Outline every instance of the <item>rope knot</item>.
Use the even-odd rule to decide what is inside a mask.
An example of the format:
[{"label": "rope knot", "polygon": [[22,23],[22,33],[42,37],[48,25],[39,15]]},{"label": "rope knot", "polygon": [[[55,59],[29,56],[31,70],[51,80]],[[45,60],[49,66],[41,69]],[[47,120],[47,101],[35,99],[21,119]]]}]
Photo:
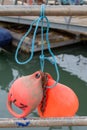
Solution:
[{"label": "rope knot", "polygon": [[44,55],[45,54],[39,56],[39,57],[41,61],[44,61],[45,57]]}]

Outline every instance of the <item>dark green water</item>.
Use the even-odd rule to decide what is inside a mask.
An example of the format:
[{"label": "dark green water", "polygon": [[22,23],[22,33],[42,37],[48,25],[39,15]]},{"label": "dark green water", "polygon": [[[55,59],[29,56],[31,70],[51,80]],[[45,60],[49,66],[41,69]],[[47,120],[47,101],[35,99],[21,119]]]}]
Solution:
[{"label": "dark green water", "polygon": [[[79,99],[80,104],[79,109],[76,115],[85,116],[87,115],[87,100],[86,102],[87,96],[87,45],[85,44],[80,44],[76,46],[72,46],[61,48],[54,50],[53,51],[55,55],[57,55],[59,69],[60,77],[60,82],[66,85],[71,87],[75,92],[77,95]],[[8,118],[12,117],[8,111],[6,105],[7,94],[10,87],[13,81],[17,78],[23,75],[27,75],[32,73],[38,70],[40,70],[39,58],[39,54],[35,54],[33,59],[32,60],[32,61],[25,65],[18,65],[14,59],[14,52],[10,54],[9,54],[5,52],[0,52],[0,118]],[[31,129],[31,130],[35,129],[40,130],[40,129],[45,130],[51,130],[55,129],[62,130],[87,130],[87,127],[82,127],[78,126],[74,127],[73,126],[71,127],[67,127],[49,128],[50,127],[42,128],[18,128],[19,130]],[[54,67],[48,62],[46,62],[45,65],[45,71],[48,72],[56,79],[56,75]],[[38,113],[34,112],[33,113],[28,116],[37,116],[37,114]],[[44,54],[48,55],[48,51]],[[16,129],[11,128],[11,129],[15,130]]]}]

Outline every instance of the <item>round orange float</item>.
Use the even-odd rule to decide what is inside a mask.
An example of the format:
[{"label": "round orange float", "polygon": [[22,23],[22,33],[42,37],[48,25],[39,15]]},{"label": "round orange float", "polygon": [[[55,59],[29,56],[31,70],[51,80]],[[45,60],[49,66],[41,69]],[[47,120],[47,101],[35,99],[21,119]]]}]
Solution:
[{"label": "round orange float", "polygon": [[[38,106],[41,101],[43,96],[42,85],[42,78],[41,74],[43,74],[39,71],[38,71],[33,74],[28,76],[24,76],[20,78],[17,79],[12,85],[10,90],[8,94],[7,107],[11,114],[16,117],[18,118],[22,118],[26,116],[30,113]],[[20,114],[17,113],[13,110],[12,105],[13,104],[22,110],[22,113]]]},{"label": "round orange float", "polygon": [[[77,111],[79,106],[79,102],[77,97],[73,90],[70,88],[62,84],[58,83],[57,83],[55,87],[51,88],[47,88],[47,91],[45,97],[46,95],[45,99],[46,97],[45,102],[46,103],[42,105],[43,100],[39,105],[38,108],[38,113],[40,117],[68,117],[73,116],[75,115]],[[53,78],[48,74],[47,73],[48,80],[46,86],[53,86],[51,85],[55,84],[55,80],[53,80]],[[41,107],[44,107],[44,111],[42,113]]]}]

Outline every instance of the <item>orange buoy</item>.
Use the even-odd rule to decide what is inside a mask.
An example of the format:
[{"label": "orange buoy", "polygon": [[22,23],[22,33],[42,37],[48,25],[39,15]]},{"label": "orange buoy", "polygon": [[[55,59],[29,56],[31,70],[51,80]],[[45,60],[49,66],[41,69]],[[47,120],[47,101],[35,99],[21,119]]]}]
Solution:
[{"label": "orange buoy", "polygon": [[[47,88],[46,94],[45,97],[45,103],[44,105],[43,101],[39,104],[38,109],[38,113],[40,117],[68,117],[73,116],[75,115],[77,111],[79,106],[79,102],[77,97],[73,90],[70,88],[62,84],[58,83],[57,83],[55,87],[51,88]],[[48,77],[47,86],[51,86],[55,83],[55,79],[54,81],[53,79],[48,73],[47,75]],[[44,107],[44,111],[42,113],[41,107]],[[42,104],[43,102],[43,106]]]},{"label": "orange buoy", "polygon": [[[22,118],[26,116],[34,110],[38,105],[41,101],[43,96],[42,83],[42,73],[39,71],[38,71],[33,74],[28,76],[24,76],[20,78],[19,78],[13,83],[11,88],[10,89],[9,94],[8,92],[7,107],[8,109],[12,115],[18,118]],[[12,107],[12,103],[23,111],[22,112],[21,114],[16,113],[13,109]]]}]

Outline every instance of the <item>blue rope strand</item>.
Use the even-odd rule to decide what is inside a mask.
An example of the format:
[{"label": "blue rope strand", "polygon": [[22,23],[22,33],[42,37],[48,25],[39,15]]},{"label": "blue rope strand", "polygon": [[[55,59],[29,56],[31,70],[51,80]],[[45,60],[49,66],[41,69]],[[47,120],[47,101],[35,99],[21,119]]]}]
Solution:
[{"label": "blue rope strand", "polygon": [[[47,22],[47,29],[46,36],[46,40],[48,44],[48,48],[49,52],[51,55],[53,59],[53,64],[54,64],[57,76],[56,83],[53,85],[54,87],[59,80],[59,73],[57,63],[54,55],[52,51],[51,51],[49,39],[48,33],[49,35],[49,22],[46,16]],[[52,62],[51,59],[50,62]]]},{"label": "blue rope strand", "polygon": [[44,38],[43,25],[44,13],[44,7],[46,6],[41,6],[41,19],[42,17],[41,22],[41,52],[40,59],[41,69],[42,73],[44,69]]},{"label": "blue rope strand", "polygon": [[[34,24],[39,21],[38,20],[37,18],[35,21],[33,21],[30,27],[23,37],[21,39],[17,47],[15,54],[15,59],[17,63],[23,65],[23,64],[27,64],[29,62],[31,62],[29,61],[33,58],[34,48],[34,39],[36,38],[33,37],[31,50],[31,54],[28,60],[21,62],[18,60],[18,53],[21,46],[23,42],[27,36],[27,34],[28,36],[30,32],[31,32],[33,24]],[[36,25],[36,27],[37,27],[37,26]]]},{"label": "blue rope strand", "polygon": [[[54,55],[52,51],[51,51],[49,39],[48,33],[49,35],[49,26],[50,26],[48,18],[44,15],[45,9],[45,5],[43,5],[45,4],[41,5],[41,10],[40,17],[34,21],[32,23],[30,27],[26,33],[25,34],[20,41],[16,50],[15,57],[16,62],[19,64],[25,64],[29,62],[31,61],[29,60],[32,60],[34,53],[34,47],[36,36],[37,30],[40,23],[41,21],[41,55],[39,56],[40,60],[41,71],[44,71],[44,66],[45,60],[47,60],[52,64],[54,65],[56,71],[57,77],[55,84],[51,85],[53,86],[48,86],[48,88],[50,88],[54,87],[59,80],[59,73],[57,63]],[[20,47],[22,44],[27,35],[29,35],[29,34],[32,29],[33,24],[35,24],[36,22],[36,25],[33,36],[32,41],[31,54],[29,58],[28,59],[28,60],[21,62],[19,61],[17,55],[18,57],[18,52],[20,48]],[[48,50],[51,55],[53,59],[53,61],[49,59],[49,58],[44,55],[44,30],[43,23],[45,19],[47,25],[46,30],[46,40],[48,48]]]},{"label": "blue rope strand", "polygon": [[[43,56],[45,55],[40,55],[40,63],[44,61],[42,60],[47,60],[55,66],[55,69],[57,74],[57,78],[55,84],[54,84],[51,86],[47,86],[47,88],[51,88],[55,86],[59,80],[59,73],[57,63],[54,55],[50,48],[49,35],[48,37],[49,31],[49,22],[46,16],[44,16],[45,21],[46,19],[47,24],[46,35],[46,39],[48,47],[49,52],[51,55],[53,59],[53,61],[49,59],[50,58]],[[42,64],[41,65],[42,67]]]}]

